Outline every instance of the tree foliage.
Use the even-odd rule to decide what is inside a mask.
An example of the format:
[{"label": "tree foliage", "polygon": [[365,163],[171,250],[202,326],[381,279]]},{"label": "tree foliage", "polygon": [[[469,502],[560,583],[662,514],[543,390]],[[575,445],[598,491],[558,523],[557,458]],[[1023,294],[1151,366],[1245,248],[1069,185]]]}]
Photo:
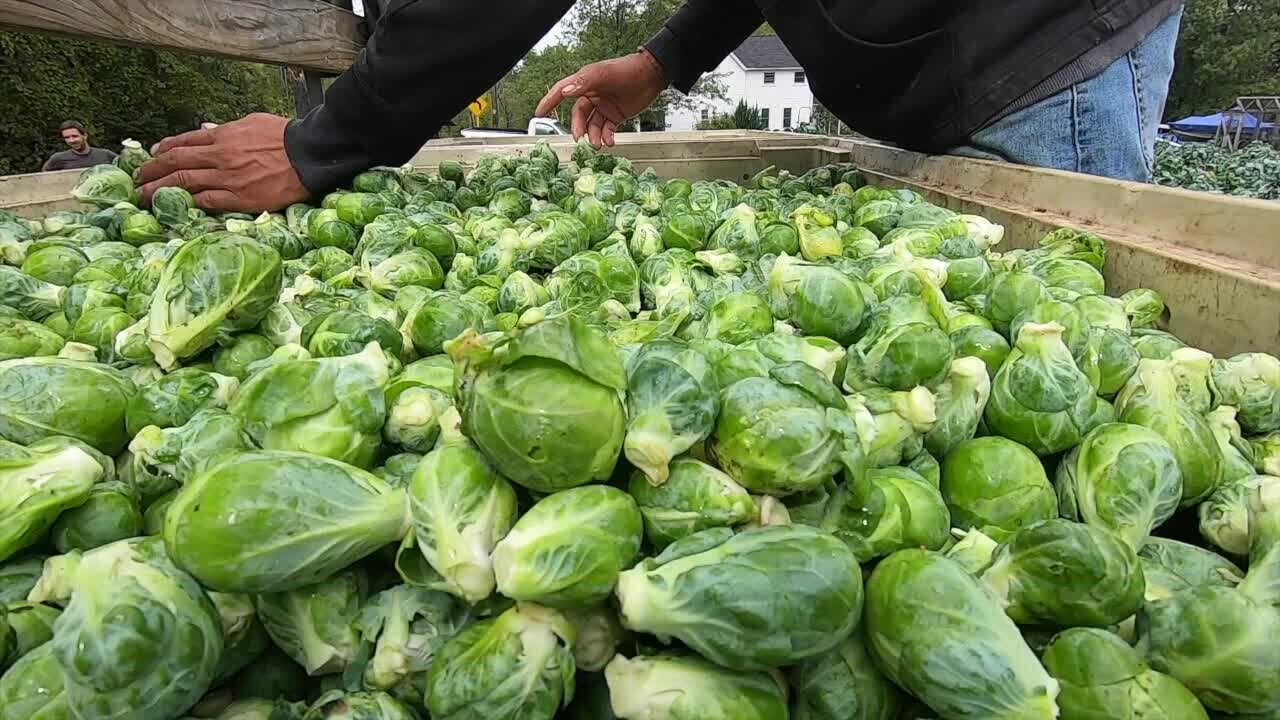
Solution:
[{"label": "tree foliage", "polygon": [[57,130],[62,122],[73,118],[86,125],[92,144],[117,150],[123,138],[151,141],[196,128],[202,122],[225,122],[258,110],[288,115],[292,106],[291,92],[278,69],[236,61],[25,33],[0,31],[0,151],[0,175],[37,171],[49,154],[65,148]]},{"label": "tree foliage", "polygon": [[[564,21],[559,43],[531,53],[492,90],[496,100],[492,124],[522,128],[532,116],[538,101],[555,82],[588,64],[632,53],[656,33],[681,4],[680,0],[580,0]],[[664,114],[674,108],[691,108],[702,100],[724,98],[725,90],[720,78],[713,73],[703,77],[688,96],[669,89],[639,119],[640,126],[646,129],[663,129]],[[560,117],[567,122],[570,110],[569,102],[560,107]]]},{"label": "tree foliage", "polygon": [[759,107],[746,104],[745,100],[739,100],[733,112],[713,117],[698,123],[697,129],[704,130],[736,129],[759,130],[767,129]]},{"label": "tree foliage", "polygon": [[1238,96],[1259,95],[1280,95],[1280,0],[1189,0],[1186,7],[1176,55],[1176,64],[1166,114],[1170,118],[1213,113],[1231,107]]}]

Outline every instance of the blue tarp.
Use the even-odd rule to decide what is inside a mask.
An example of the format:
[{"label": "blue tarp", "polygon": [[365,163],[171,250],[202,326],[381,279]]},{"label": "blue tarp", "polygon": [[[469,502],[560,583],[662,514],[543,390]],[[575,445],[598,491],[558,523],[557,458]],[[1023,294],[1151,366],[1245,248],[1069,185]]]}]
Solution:
[{"label": "blue tarp", "polygon": [[[1204,116],[1193,116],[1168,123],[1172,129],[1186,132],[1214,132],[1221,126],[1227,114],[1219,113],[1214,115]],[[1256,129],[1260,126],[1265,129],[1274,128],[1274,123],[1261,123],[1254,115],[1243,113],[1236,113],[1231,119],[1231,128],[1242,124],[1245,129]]]}]

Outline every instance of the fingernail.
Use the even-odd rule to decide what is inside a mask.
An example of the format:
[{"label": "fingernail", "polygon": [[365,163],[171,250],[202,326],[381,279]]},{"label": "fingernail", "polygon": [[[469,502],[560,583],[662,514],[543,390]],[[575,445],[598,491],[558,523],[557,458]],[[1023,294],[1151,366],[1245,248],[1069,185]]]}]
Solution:
[{"label": "fingernail", "polygon": [[575,84],[571,84],[564,87],[563,92],[567,94],[573,93],[577,91],[579,86]]}]

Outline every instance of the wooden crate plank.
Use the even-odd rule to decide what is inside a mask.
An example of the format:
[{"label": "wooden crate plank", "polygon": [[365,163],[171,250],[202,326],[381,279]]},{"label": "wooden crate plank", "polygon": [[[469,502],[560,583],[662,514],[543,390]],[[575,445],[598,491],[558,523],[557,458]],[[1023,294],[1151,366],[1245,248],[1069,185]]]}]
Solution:
[{"label": "wooden crate plank", "polygon": [[0,26],[187,52],[192,52],[335,73],[345,71],[352,63],[365,41],[358,16],[318,0],[57,0],[0,0]]}]

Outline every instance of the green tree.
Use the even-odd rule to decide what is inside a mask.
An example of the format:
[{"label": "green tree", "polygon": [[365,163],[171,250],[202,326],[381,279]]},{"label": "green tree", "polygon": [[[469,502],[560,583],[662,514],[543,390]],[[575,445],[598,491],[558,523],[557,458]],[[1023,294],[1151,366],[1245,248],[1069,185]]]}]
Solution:
[{"label": "green tree", "polygon": [[1208,114],[1229,108],[1240,95],[1280,95],[1280,0],[1188,0],[1176,54],[1176,65],[1166,112],[1167,118],[1178,118],[1194,114]]},{"label": "green tree", "polygon": [[759,107],[753,105],[749,107],[744,100],[740,100],[732,113],[717,116],[698,123],[697,129],[702,130],[735,129],[762,130],[766,129]]},{"label": "green tree", "polygon": [[64,148],[57,129],[68,118],[84,123],[94,145],[117,149],[121,140],[130,137],[146,143],[196,128],[202,122],[225,122],[255,111],[291,114],[292,96],[280,69],[244,62],[18,32],[1,31],[0,44],[0,175],[37,171],[49,154]]}]

